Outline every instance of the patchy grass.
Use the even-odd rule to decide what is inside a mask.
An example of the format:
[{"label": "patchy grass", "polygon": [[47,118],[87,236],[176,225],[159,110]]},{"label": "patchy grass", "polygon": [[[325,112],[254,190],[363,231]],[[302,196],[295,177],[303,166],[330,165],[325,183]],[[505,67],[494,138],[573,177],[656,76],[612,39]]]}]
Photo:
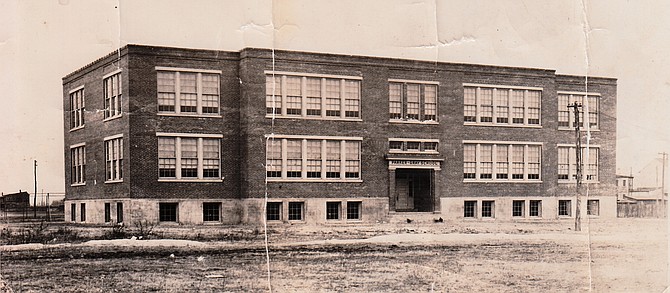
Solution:
[{"label": "patchy grass", "polygon": [[[475,227],[470,230],[442,226],[422,227],[405,230],[397,227],[379,227],[374,230],[353,229],[326,232],[277,230],[271,236],[270,262],[271,284],[274,292],[453,292],[585,292],[591,290],[595,292],[662,292],[667,282],[667,226],[665,220],[620,219],[610,222],[588,222],[588,232],[559,231],[552,228],[514,227],[502,235],[488,232],[491,227]],[[241,242],[225,240],[197,247],[95,246],[49,246],[36,250],[1,251],[0,273],[9,286],[21,292],[267,292],[268,287],[265,249],[259,241]],[[333,244],[299,244],[282,238],[285,234],[299,240],[359,238],[390,230],[418,239],[425,233],[448,233],[455,241],[419,243],[381,242]],[[256,239],[257,231],[241,229],[237,238]],[[223,233],[215,230],[212,235]]]}]

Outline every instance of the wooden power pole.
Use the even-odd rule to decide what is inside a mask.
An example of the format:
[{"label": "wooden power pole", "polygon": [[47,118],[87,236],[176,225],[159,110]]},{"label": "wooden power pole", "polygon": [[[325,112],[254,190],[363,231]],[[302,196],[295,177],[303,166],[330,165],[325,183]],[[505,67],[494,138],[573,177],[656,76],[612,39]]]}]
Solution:
[{"label": "wooden power pole", "polygon": [[583,106],[575,101],[573,104],[566,106],[569,108],[573,108],[575,117],[576,148],[576,179],[576,199],[575,222],[575,231],[581,231],[581,204],[582,182],[582,164],[581,135],[581,131],[580,126],[581,122],[579,118],[580,108]]},{"label": "wooden power pole", "polygon": [[38,161],[34,160],[34,183],[35,187],[34,194],[34,204],[33,208],[34,212],[34,218],[37,218],[37,207],[36,203],[37,197],[37,162]]},{"label": "wooden power pole", "polygon": [[668,157],[668,153],[664,152],[661,152],[663,153],[659,153],[663,156],[663,160],[661,161],[663,173],[662,173],[661,177],[663,181],[661,181],[661,195],[656,206],[657,208],[656,210],[659,218],[663,218],[663,204],[666,203],[665,200],[665,162],[667,161]]}]

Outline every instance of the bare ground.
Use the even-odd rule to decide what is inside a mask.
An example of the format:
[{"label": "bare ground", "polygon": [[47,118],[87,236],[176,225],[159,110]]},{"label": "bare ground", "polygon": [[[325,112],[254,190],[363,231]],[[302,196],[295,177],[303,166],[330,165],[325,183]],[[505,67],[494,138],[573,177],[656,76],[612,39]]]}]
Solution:
[{"label": "bare ground", "polygon": [[274,233],[270,234],[269,261],[270,281],[263,235],[247,241],[194,242],[161,240],[101,241],[77,244],[1,246],[0,272],[6,283],[17,292],[267,292],[271,284],[273,292],[409,292],[418,291],[457,292],[662,292],[668,282],[668,258],[667,225],[665,220],[641,219],[617,219],[610,222],[595,220],[585,223],[585,232],[570,231],[571,223],[442,223],[348,227],[316,227],[294,226],[286,228],[274,227]]}]

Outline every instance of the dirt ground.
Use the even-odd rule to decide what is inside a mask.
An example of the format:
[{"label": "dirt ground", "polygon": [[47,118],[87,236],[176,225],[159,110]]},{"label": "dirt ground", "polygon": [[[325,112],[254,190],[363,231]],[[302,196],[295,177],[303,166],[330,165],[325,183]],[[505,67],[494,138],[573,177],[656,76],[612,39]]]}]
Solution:
[{"label": "dirt ground", "polygon": [[[7,245],[0,248],[0,273],[4,281],[16,292],[267,292],[271,286],[273,292],[533,292],[663,292],[668,282],[668,227],[665,219],[617,219],[608,222],[596,219],[584,223],[584,232],[573,232],[571,222],[547,223],[484,223],[480,222],[460,223],[398,224],[349,227],[272,227],[267,255],[263,233],[239,240],[200,242],[181,240],[100,240],[75,244],[25,245]],[[171,232],[184,236],[188,232],[199,235],[217,228],[183,227]]]}]

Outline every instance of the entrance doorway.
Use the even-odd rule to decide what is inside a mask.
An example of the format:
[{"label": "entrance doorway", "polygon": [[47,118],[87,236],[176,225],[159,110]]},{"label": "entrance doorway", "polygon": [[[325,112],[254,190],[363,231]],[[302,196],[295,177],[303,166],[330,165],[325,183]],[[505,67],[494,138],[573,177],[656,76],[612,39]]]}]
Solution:
[{"label": "entrance doorway", "polygon": [[412,211],[419,212],[432,212],[434,207],[433,191],[432,176],[433,170],[419,169],[396,169],[395,176],[395,211],[406,212]]}]

